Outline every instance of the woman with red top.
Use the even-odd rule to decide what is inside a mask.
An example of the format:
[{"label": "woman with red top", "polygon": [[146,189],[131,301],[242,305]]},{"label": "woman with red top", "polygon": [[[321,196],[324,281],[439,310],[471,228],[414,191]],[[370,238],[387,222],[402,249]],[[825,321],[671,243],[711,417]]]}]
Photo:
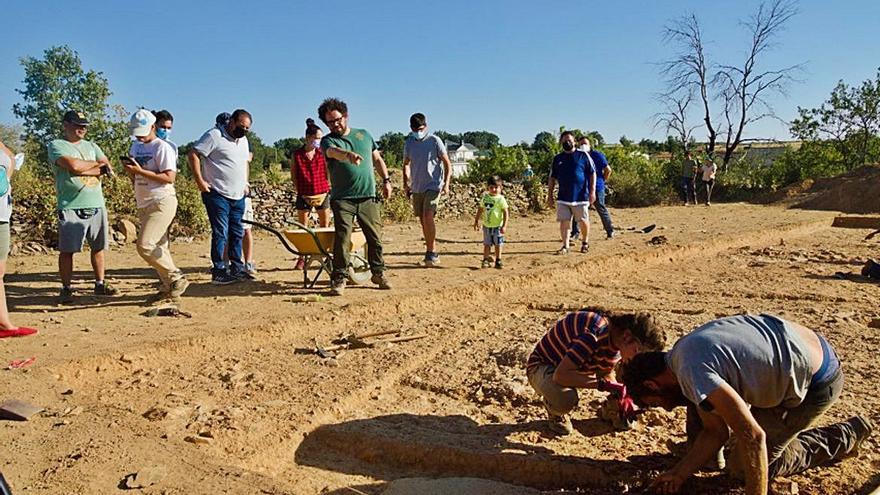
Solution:
[{"label": "woman with red top", "polygon": [[[323,134],[321,128],[315,124],[313,118],[306,119],[305,142],[303,146],[293,152],[291,162],[291,177],[297,192],[295,207],[297,211],[297,221],[305,226],[308,221],[308,216],[313,208],[317,210],[319,227],[328,227],[330,222],[329,195],[330,186],[328,181],[326,161],[320,148],[320,142]],[[297,269],[302,267],[302,258],[297,263]]]}]

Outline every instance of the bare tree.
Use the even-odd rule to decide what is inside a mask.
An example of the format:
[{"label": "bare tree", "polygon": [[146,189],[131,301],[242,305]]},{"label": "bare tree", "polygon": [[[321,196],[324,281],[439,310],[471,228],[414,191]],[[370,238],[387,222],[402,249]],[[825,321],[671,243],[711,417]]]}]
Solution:
[{"label": "bare tree", "polygon": [[[756,13],[741,23],[751,35],[751,44],[743,63],[739,65],[718,64],[713,66],[706,62],[705,47],[699,21],[693,14],[678,19],[664,29],[664,40],[679,46],[680,54],[661,64],[661,74],[665,77],[667,90],[664,97],[673,102],[680,98],[682,91],[696,91],[700,94],[703,105],[703,116],[708,138],[706,150],[710,155],[715,153],[719,138],[723,137],[723,167],[726,168],[738,146],[745,141],[743,134],[749,125],[766,118],[777,118],[766,97],[772,94],[785,94],[787,86],[795,80],[793,74],[802,69],[803,63],[770,70],[760,70],[759,62],[763,55],[775,45],[775,40],[786,24],[797,12],[795,0],[773,0],[768,3],[762,3]],[[711,107],[714,102],[721,103],[720,115],[715,115]]]},{"label": "bare tree", "polygon": [[[661,99],[667,99],[673,102],[683,101],[682,94],[688,95],[699,94],[703,112],[703,121],[706,127],[708,140],[707,149],[710,153],[714,152],[717,134],[712,121],[710,87],[712,83],[709,66],[706,59],[702,33],[699,21],[695,15],[691,14],[674,21],[664,28],[664,42],[678,45],[680,52],[671,59],[661,63],[661,73],[666,79],[667,91],[661,95]],[[675,107],[674,102],[671,107]]]},{"label": "bare tree", "polygon": [[694,96],[693,92],[683,92],[675,95],[660,95],[659,98],[666,107],[665,111],[655,114],[653,118],[655,127],[663,127],[666,132],[674,136],[682,145],[686,151],[693,137],[693,131],[701,126],[689,124],[689,108],[694,101]]}]

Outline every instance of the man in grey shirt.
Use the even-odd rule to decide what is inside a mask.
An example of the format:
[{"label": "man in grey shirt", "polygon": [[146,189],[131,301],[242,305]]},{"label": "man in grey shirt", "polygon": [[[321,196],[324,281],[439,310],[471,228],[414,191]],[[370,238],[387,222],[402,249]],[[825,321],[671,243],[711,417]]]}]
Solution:
[{"label": "man in grey shirt", "polygon": [[[211,248],[212,272],[212,284],[224,285],[237,281],[252,278],[245,269],[242,259],[242,240],[244,233],[242,218],[245,207],[245,196],[248,189],[248,165],[250,152],[247,135],[252,123],[252,117],[245,109],[234,110],[226,126],[215,127],[205,132],[189,152],[187,157],[197,186],[201,192],[212,229]],[[229,267],[224,260],[224,253],[228,249]],[[204,158],[204,173],[201,165]]]},{"label": "man in grey shirt", "polygon": [[834,351],[826,340],[807,328],[771,315],[739,315],[711,321],[678,340],[671,351],[639,354],[623,369],[623,379],[631,396],[641,405],[662,407],[669,410],[679,406],[688,406],[687,429],[690,449],[675,467],[655,479],[651,487],[661,493],[676,493],[690,476],[711,461],[725,444],[731,431],[736,439],[732,470],[745,477],[747,494],[767,494],[768,480],[777,476],[788,476],[857,452],[862,441],[870,435],[873,425],[860,415],[827,427],[808,429],[839,399],[843,386],[843,373]]},{"label": "man in grey shirt", "polygon": [[412,133],[407,137],[404,147],[403,180],[406,193],[411,196],[415,215],[420,219],[426,246],[426,253],[421,265],[429,267],[439,264],[439,255],[436,250],[436,233],[435,216],[439,202],[440,192],[448,196],[451,177],[451,165],[444,142],[435,135],[428,133],[425,114],[415,113],[410,118],[410,126]]}]

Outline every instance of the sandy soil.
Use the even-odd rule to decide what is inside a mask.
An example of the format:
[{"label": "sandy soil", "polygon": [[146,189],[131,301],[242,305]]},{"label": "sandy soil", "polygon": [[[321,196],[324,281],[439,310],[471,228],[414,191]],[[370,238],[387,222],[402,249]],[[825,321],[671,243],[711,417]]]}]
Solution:
[{"label": "sandy soil", "polygon": [[[28,422],[0,422],[0,468],[17,493],[104,494],[119,491],[134,472],[149,486],[135,491],[149,494],[252,493],[280,494],[479,493],[536,493],[562,489],[580,493],[639,492],[646,479],[676,461],[670,450],[684,440],[684,412],[649,412],[635,431],[617,432],[595,416],[600,393],[585,393],[574,419],[577,433],[561,440],[548,435],[539,406],[524,379],[522,361],[548,325],[570,309],[598,304],[616,308],[652,310],[675,337],[714,317],[741,312],[774,312],[822,331],[839,351],[848,378],[843,398],[823,421],[832,422],[861,412],[880,424],[880,382],[875,364],[880,332],[867,324],[880,316],[880,285],[855,277],[846,281],[834,277],[835,271],[858,272],[860,261],[878,254],[878,240],[863,241],[866,231],[830,228],[833,213],[734,204],[612,211],[620,228],[660,225],[651,235],[625,230],[610,242],[595,236],[589,255],[555,256],[557,229],[550,216],[513,218],[504,270],[479,269],[480,236],[464,222],[444,222],[440,227],[443,269],[416,268],[422,249],[417,224],[388,226],[386,240],[392,292],[351,286],[345,296],[309,303],[291,302],[291,296],[306,293],[290,257],[271,236],[256,238],[260,281],[224,287],[209,285],[207,242],[174,245],[176,259],[195,282],[181,305],[193,318],[141,317],[154,279],[130,246],[109,254],[110,276],[125,293],[114,300],[83,296],[75,306],[55,306],[58,286],[54,256],[11,258],[6,287],[16,323],[41,327],[38,336],[0,341],[0,360],[36,357],[36,362],[25,369],[0,371],[0,399],[18,398],[47,408]],[[880,441],[869,441],[859,458],[794,477],[802,494],[869,493],[880,481]],[[429,334],[428,339],[348,351],[331,360],[296,351],[344,334],[384,330]],[[738,485],[719,473],[706,473],[686,485],[686,493],[739,493]],[[408,478],[442,478],[429,486]],[[88,273],[79,272],[81,288],[87,290]],[[77,257],[77,268],[87,269],[87,256]],[[648,244],[653,236],[665,236],[665,244]],[[507,483],[493,487],[476,478]]]}]

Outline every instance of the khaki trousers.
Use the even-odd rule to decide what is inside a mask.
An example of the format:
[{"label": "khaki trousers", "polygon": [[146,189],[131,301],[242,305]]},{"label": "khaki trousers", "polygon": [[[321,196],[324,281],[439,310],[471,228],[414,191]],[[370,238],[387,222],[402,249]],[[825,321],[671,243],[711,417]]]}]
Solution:
[{"label": "khaki trousers", "polygon": [[156,270],[165,290],[169,289],[173,282],[183,277],[182,273],[175,265],[172,259],[169,244],[168,231],[177,211],[178,201],[176,195],[169,195],[147,207],[138,209],[138,214],[140,225],[140,229],[137,241],[137,250],[140,256],[151,266]]}]

